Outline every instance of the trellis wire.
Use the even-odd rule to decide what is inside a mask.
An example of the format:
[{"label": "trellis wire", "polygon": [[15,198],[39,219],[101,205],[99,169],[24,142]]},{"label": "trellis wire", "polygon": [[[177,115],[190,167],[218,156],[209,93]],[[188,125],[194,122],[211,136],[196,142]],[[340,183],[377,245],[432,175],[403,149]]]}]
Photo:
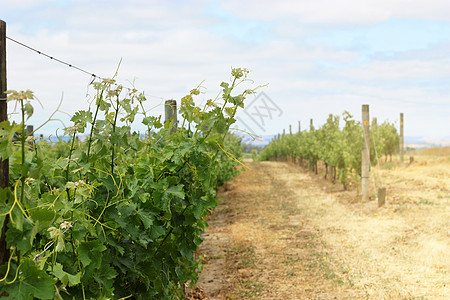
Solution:
[{"label": "trellis wire", "polygon": [[[7,39],[40,55],[42,55],[61,64],[65,65],[76,70],[91,76],[93,78],[91,82],[89,83],[92,84],[96,78],[103,81],[108,80],[107,78],[99,76],[92,72],[90,72],[73,64],[64,61],[32,47],[14,39],[10,37],[6,36],[6,40]],[[112,83],[112,85],[118,86],[122,86],[125,90],[131,91],[135,89],[131,88],[130,88],[120,84],[116,83]],[[165,99],[164,97],[149,95],[150,96],[155,98],[159,98],[163,100]],[[2,98],[1,100],[7,100]]]}]

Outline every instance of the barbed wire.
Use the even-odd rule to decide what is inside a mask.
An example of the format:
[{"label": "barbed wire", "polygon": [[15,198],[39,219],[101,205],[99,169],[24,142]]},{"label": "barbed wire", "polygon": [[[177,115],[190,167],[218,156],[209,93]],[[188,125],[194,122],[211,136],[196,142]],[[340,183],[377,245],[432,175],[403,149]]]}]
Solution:
[{"label": "barbed wire", "polygon": [[[90,85],[97,79],[103,81],[108,80],[108,78],[96,75],[95,73],[86,70],[77,66],[50,55],[35,48],[25,44],[10,37],[6,36],[6,40],[7,39],[36,53],[44,56],[59,63],[67,66],[81,72],[91,76],[92,79],[89,84]],[[130,88],[118,83],[110,83],[118,88],[119,84],[121,86],[128,91],[132,91],[136,89]],[[166,98],[162,97],[153,95],[148,95],[147,93],[148,96],[161,99],[163,100]]]},{"label": "barbed wire", "polygon": [[[56,240],[56,239],[53,241],[45,247],[43,251],[39,253],[34,256],[33,261],[34,261],[39,258],[40,258],[42,254],[43,254],[47,251],[55,244]],[[65,229],[62,234],[64,235],[68,230],[72,228],[72,224],[71,226]]]},{"label": "barbed wire", "polygon": [[42,55],[50,59],[75,69],[91,76],[98,79],[105,80],[105,78],[100,77],[93,73],[85,70],[72,64],[66,62],[53,56],[47,54],[43,52],[25,44],[14,39],[10,37],[6,36],[6,40],[7,39],[17,44],[37,53],[37,54]]}]

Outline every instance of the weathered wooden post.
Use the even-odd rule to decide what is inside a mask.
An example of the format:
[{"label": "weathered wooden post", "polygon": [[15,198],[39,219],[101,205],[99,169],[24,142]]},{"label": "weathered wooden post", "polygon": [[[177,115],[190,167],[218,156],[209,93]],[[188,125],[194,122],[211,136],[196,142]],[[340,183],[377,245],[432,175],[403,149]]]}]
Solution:
[{"label": "weathered wooden post", "polygon": [[281,135],[285,136],[285,129],[283,129],[283,134]]},{"label": "weathered wooden post", "polygon": [[310,132],[313,131],[313,127],[314,129],[313,124],[313,119],[310,119]]},{"label": "weathered wooden post", "polygon": [[27,136],[31,135],[34,130],[34,126],[32,125],[27,125],[27,127],[26,132]]},{"label": "weathered wooden post", "polygon": [[[2,20],[0,20],[0,122],[7,121],[7,97],[5,93],[7,89],[6,46],[6,23]],[[0,225],[2,225],[1,231],[0,242],[0,266],[7,262],[10,255],[10,252],[6,244],[6,233],[7,225],[9,222],[9,215],[6,215],[4,221]],[[0,159],[0,188],[4,189],[9,186],[9,159]],[[7,199],[0,199],[0,201],[4,201],[7,202]]]},{"label": "weathered wooden post", "polygon": [[402,113],[400,113],[400,144],[399,146],[400,160],[402,164],[404,160],[404,114]]},{"label": "weathered wooden post", "polygon": [[176,132],[177,130],[177,107],[176,100],[166,100],[165,103],[165,122],[169,122],[172,124],[172,128],[170,130],[170,134],[172,134]]},{"label": "weathered wooden post", "polygon": [[292,135],[292,125],[289,125],[289,134]]},{"label": "weathered wooden post", "polygon": [[363,144],[362,155],[362,170],[361,181],[362,201],[369,201],[369,183],[370,161],[370,139],[369,116],[369,105],[362,105],[362,122],[364,138]]},{"label": "weathered wooden post", "polygon": [[384,187],[380,187],[378,190],[378,196],[377,194],[378,202],[378,206],[380,207],[384,205],[385,204],[386,192],[386,188]]},{"label": "weathered wooden post", "polygon": [[302,122],[298,121],[298,133],[300,136],[301,132],[301,123]]}]

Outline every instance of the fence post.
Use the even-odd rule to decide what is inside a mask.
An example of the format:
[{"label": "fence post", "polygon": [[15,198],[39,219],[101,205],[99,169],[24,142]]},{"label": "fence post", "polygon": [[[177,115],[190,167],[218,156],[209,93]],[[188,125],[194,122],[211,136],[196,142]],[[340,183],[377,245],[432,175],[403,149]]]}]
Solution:
[{"label": "fence post", "polygon": [[172,123],[172,127],[170,131],[170,134],[172,134],[176,132],[177,128],[177,107],[176,100],[166,100],[165,103],[165,122],[170,122]]},{"label": "fence post", "polygon": [[289,128],[289,134],[292,135],[292,126],[290,123]]},{"label": "fence post", "polygon": [[362,168],[361,181],[362,201],[369,201],[369,183],[370,161],[370,139],[369,116],[369,105],[362,105],[362,122],[364,138],[363,144],[362,155]]},{"label": "fence post", "polygon": [[27,136],[31,135],[31,134],[34,130],[34,126],[32,125],[27,125],[26,132]]},{"label": "fence post", "polygon": [[[0,20],[0,122],[7,121],[7,104],[5,91],[7,90],[6,55],[6,23],[2,20]],[[6,263],[8,259],[10,254],[6,244],[6,233],[7,225],[9,222],[9,215],[6,215],[1,229],[0,244],[0,266]],[[5,188],[9,187],[9,159],[2,160],[0,156],[0,188]]]},{"label": "fence post", "polygon": [[384,187],[382,187],[378,189],[378,206],[380,207],[384,205],[385,204],[386,192],[386,188]]},{"label": "fence post", "polygon": [[402,164],[404,160],[404,114],[402,113],[400,113],[400,144],[399,146],[400,160]]},{"label": "fence post", "polygon": [[302,122],[298,121],[298,133],[300,136],[301,132],[301,123]]},{"label": "fence post", "polygon": [[313,131],[313,119],[310,119],[310,132]]}]

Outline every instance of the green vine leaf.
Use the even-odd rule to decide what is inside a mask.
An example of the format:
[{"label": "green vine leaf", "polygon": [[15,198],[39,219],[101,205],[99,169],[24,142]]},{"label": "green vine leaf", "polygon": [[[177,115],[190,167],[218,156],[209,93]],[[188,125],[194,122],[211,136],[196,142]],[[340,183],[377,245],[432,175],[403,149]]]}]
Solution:
[{"label": "green vine leaf", "polygon": [[101,261],[101,257],[102,257],[101,253],[106,250],[106,248],[100,241],[96,240],[92,241],[86,242],[82,242],[80,245],[77,249],[79,255],[79,259],[83,265],[84,267],[88,266],[92,263],[94,263],[94,265],[99,265]]},{"label": "green vine leaf", "polygon": [[53,267],[53,272],[50,267],[48,271],[52,271],[53,275],[61,281],[64,285],[68,285],[69,287],[74,286],[79,284],[81,279],[81,272],[79,272],[74,275],[68,273],[63,270],[63,266],[59,263],[56,263]]},{"label": "green vine leaf", "polygon": [[13,150],[13,146],[12,139],[15,133],[15,132],[19,130],[19,126],[13,123],[12,125],[9,121],[4,121],[0,123],[0,158],[1,156],[4,160],[5,159],[9,158],[12,154]]},{"label": "green vine leaf", "polygon": [[55,295],[54,279],[44,271],[39,269],[37,265],[32,261],[26,258],[20,266],[21,275],[19,277],[14,283],[4,286],[0,291],[9,293],[8,299],[18,300],[41,299],[53,299]]}]

